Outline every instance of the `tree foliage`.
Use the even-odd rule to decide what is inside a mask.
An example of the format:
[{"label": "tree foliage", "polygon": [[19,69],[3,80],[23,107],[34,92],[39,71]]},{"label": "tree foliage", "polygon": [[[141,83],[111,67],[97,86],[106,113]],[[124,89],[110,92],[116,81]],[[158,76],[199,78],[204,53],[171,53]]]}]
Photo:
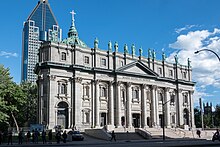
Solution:
[{"label": "tree foliage", "polygon": [[[35,118],[32,117],[36,117],[36,113],[33,113],[33,111],[36,111],[36,99],[37,91],[36,86],[29,85],[31,84],[29,83],[23,83],[19,85],[12,81],[12,77],[10,77],[10,73],[8,68],[4,68],[4,66],[0,64],[0,126],[4,128],[6,124],[8,126],[6,127],[12,126],[12,127],[16,126],[18,130],[18,125],[23,126],[28,123],[27,122]],[[32,109],[29,108],[34,108]]]}]

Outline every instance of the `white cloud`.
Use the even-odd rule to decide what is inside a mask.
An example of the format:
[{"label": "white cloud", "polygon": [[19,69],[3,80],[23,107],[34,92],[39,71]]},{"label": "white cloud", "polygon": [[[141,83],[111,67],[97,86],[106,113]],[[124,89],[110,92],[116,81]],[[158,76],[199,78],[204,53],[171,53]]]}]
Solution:
[{"label": "white cloud", "polygon": [[0,56],[7,58],[14,57],[18,57],[18,54],[17,53],[13,53],[2,51],[0,51]]},{"label": "white cloud", "polygon": [[[178,54],[178,60],[180,64],[187,65],[187,58],[190,58],[193,72],[193,81],[197,82],[197,86],[204,88],[211,85],[212,86],[220,88],[220,63],[218,59],[212,52],[206,51],[202,51],[197,54],[194,54],[195,51],[202,49],[210,49],[217,53],[219,56],[220,54],[220,29],[216,28],[212,31],[204,30],[191,31],[186,34],[182,34],[178,36],[176,41],[174,43],[170,44],[169,43],[169,48],[178,49],[172,53],[167,59],[168,61],[173,62],[174,62],[174,55]],[[197,96],[207,96],[207,94],[203,91],[202,93],[199,89],[196,94]]]},{"label": "white cloud", "polygon": [[177,28],[176,27],[175,32],[179,34],[180,33],[183,31],[188,30],[194,27],[196,27],[196,25],[186,25],[186,26],[181,28]]}]

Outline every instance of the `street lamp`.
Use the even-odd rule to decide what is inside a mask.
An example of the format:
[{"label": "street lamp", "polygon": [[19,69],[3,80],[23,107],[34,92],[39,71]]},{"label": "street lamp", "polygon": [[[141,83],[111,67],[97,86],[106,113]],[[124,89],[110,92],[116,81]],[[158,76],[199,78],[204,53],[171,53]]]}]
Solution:
[{"label": "street lamp", "polygon": [[162,118],[163,132],[163,140],[165,140],[165,120],[164,107],[167,103],[171,101],[171,99],[167,101],[166,100],[165,104],[162,98],[162,112],[163,118]]},{"label": "street lamp", "polygon": [[219,60],[220,62],[220,58],[217,53],[212,50],[208,49],[203,49],[199,50],[193,53],[197,54],[202,51],[208,51],[214,53]]}]

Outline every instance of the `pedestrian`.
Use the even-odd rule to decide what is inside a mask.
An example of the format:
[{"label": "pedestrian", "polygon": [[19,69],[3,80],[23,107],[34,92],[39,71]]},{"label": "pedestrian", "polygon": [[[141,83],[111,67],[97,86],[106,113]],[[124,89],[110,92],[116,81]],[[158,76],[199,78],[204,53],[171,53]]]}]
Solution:
[{"label": "pedestrian", "polygon": [[21,130],[18,135],[19,143],[20,144],[24,143],[23,142],[23,130]]},{"label": "pedestrian", "polygon": [[1,129],[0,132],[0,146],[2,143],[3,135]]},{"label": "pedestrian", "polygon": [[49,143],[52,144],[52,130],[50,130],[48,134]]},{"label": "pedestrian", "polygon": [[201,136],[201,131],[199,130],[198,129],[196,133],[200,139]]},{"label": "pedestrian", "polygon": [[8,146],[9,144],[10,142],[12,146],[12,130],[9,130],[8,135]]},{"label": "pedestrian", "polygon": [[56,136],[57,143],[59,144],[61,139],[61,135],[60,131],[57,131]]},{"label": "pedestrian", "polygon": [[33,129],[32,132],[32,142],[35,143],[35,133]]},{"label": "pedestrian", "polygon": [[114,131],[114,129],[111,134],[111,140],[110,140],[111,142],[113,138],[116,142],[116,135]]},{"label": "pedestrian", "polygon": [[30,140],[31,134],[29,130],[26,135],[26,144],[30,142]]},{"label": "pedestrian", "polygon": [[44,145],[46,142],[46,133],[43,129],[42,134],[42,139]]},{"label": "pedestrian", "polygon": [[39,132],[36,128],[34,133],[35,143],[39,144],[38,143],[38,138],[40,133]]},{"label": "pedestrian", "polygon": [[67,137],[66,129],[62,135],[63,138],[63,142],[66,143]]}]

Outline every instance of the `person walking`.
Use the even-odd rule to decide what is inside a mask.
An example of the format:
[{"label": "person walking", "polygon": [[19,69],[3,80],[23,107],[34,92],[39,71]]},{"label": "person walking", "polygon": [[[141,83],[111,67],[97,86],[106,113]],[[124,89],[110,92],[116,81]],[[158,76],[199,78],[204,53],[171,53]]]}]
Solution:
[{"label": "person walking", "polygon": [[30,142],[31,134],[29,130],[26,135],[26,144],[28,144]]},{"label": "person walking", "polygon": [[8,146],[9,144],[10,142],[12,146],[12,130],[9,130],[8,135]]},{"label": "person walking", "polygon": [[48,134],[48,139],[50,144],[52,144],[52,130],[50,130]]},{"label": "person walking", "polygon": [[116,135],[114,131],[114,129],[111,134],[111,140],[110,140],[111,142],[113,138],[116,142]]},{"label": "person walking", "polygon": [[42,134],[42,141],[44,145],[46,142],[46,133],[43,129]]},{"label": "person walking", "polygon": [[21,130],[18,135],[19,143],[20,144],[24,143],[23,142],[23,130]]},{"label": "person walking", "polygon": [[61,139],[61,135],[60,131],[57,131],[56,136],[57,144],[59,144]]},{"label": "person walking", "polygon": [[3,134],[1,130],[0,131],[0,146],[2,144]]},{"label": "person walking", "polygon": [[67,137],[66,129],[62,135],[63,138],[63,142],[66,143]]},{"label": "person walking", "polygon": [[201,131],[200,130],[196,130],[198,131],[196,132],[199,138],[201,137]]}]

